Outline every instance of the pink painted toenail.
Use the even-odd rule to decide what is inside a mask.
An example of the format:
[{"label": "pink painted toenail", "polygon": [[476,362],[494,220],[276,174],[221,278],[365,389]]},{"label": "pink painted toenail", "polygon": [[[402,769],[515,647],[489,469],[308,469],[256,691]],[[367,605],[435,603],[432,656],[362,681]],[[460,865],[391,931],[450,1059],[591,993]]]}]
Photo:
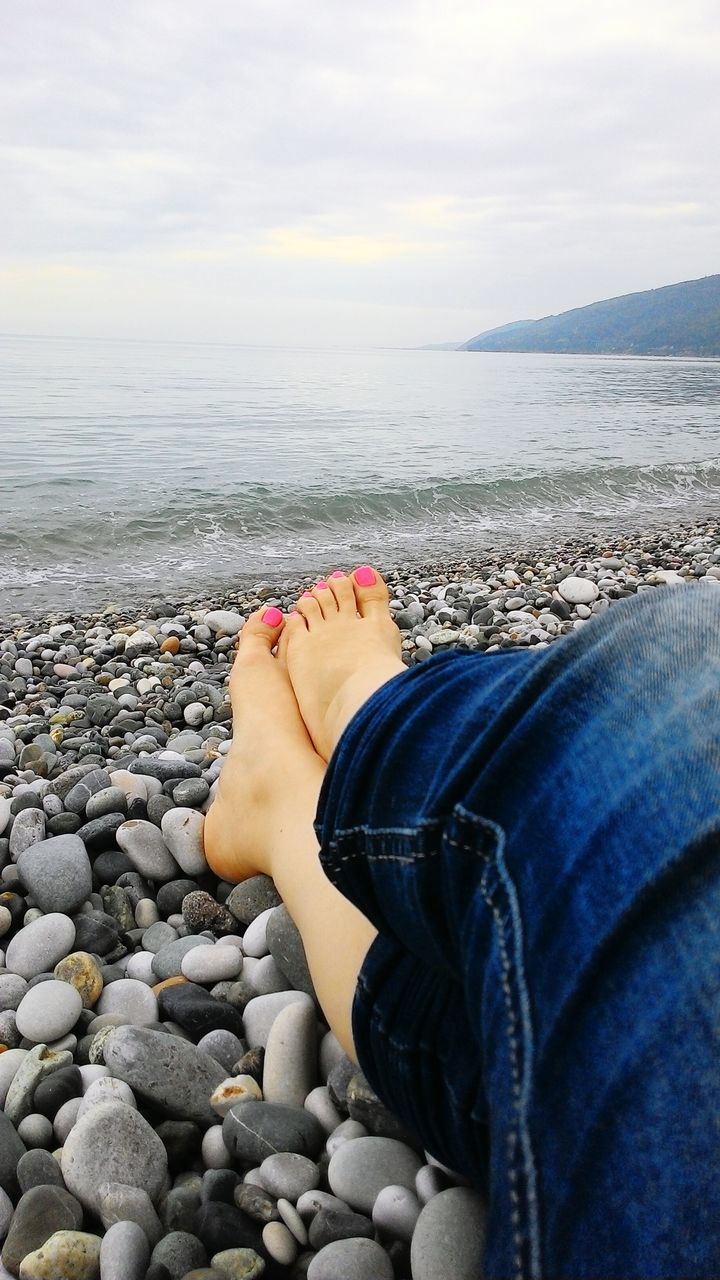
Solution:
[{"label": "pink painted toenail", "polygon": [[341,571],[335,571],[329,576],[334,579],[344,578],[345,574]]},{"label": "pink painted toenail", "polygon": [[309,591],[304,591],[302,594],[301,598],[313,598],[311,592]]},{"label": "pink painted toenail", "polygon": [[261,621],[272,628],[279,626],[283,618],[282,612],[277,607],[270,607],[262,614]]},{"label": "pink painted toenail", "polygon": [[316,588],[321,589],[328,589],[328,583],[324,580],[319,580],[316,584]]},{"label": "pink painted toenail", "polygon": [[354,578],[359,586],[368,586],[373,585],[376,581],[376,575],[371,566],[362,566],[355,570]]}]

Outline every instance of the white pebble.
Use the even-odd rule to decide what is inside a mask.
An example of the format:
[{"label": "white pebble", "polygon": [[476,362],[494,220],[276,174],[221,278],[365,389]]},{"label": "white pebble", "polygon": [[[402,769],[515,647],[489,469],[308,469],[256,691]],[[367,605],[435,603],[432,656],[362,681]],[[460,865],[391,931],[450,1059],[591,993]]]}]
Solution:
[{"label": "white pebble", "polygon": [[207,1169],[218,1169],[231,1168],[233,1164],[233,1159],[224,1142],[222,1134],[222,1125],[218,1124],[210,1127],[203,1137],[201,1149],[203,1161]]},{"label": "white pebble", "polygon": [[271,1257],[281,1265],[286,1266],[292,1265],[297,1255],[298,1249],[297,1242],[285,1223],[274,1221],[266,1224],[262,1232],[263,1243]]}]

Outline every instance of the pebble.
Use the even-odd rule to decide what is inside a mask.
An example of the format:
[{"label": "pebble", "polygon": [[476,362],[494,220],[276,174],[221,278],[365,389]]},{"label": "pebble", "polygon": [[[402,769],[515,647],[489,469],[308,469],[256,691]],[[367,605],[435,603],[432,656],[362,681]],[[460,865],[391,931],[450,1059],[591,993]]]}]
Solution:
[{"label": "pebble", "polygon": [[[265,1271],[265,1263],[255,1250],[242,1248],[231,1248],[215,1253],[212,1258],[211,1262],[214,1272],[225,1280],[260,1280]],[[189,1276],[184,1280],[192,1280]]]},{"label": "pebble", "polygon": [[103,981],[98,964],[93,956],[87,952],[77,951],[67,956],[56,965],[54,971],[55,977],[61,981],[72,985],[78,992],[81,998],[82,1007],[90,1009],[95,1006],[103,991]]},{"label": "pebble", "polygon": [[225,1078],[210,1095],[210,1104],[217,1115],[224,1117],[236,1103],[249,1098],[261,1101],[263,1096],[260,1086],[250,1075],[239,1075],[234,1077]]},{"label": "pebble", "polygon": [[305,1005],[314,1011],[314,1004],[306,994],[292,990],[255,997],[246,1004],[243,1015],[245,1038],[250,1048],[265,1047],[273,1024],[279,1013],[290,1005],[296,1003]]},{"label": "pebble", "polygon": [[83,1006],[80,994],[75,987],[67,983],[53,979],[30,988],[23,997],[17,1009],[16,1018],[18,1030],[26,1039],[39,1043],[58,1040],[72,1029],[78,1020]]},{"label": "pebble", "polygon": [[115,834],[118,846],[127,854],[134,866],[141,875],[152,881],[170,881],[178,874],[178,867],[167,847],[160,830],[151,822],[141,819],[131,820],[122,822]]},{"label": "pebble", "polygon": [[263,1187],[277,1197],[281,1197],[296,1203],[304,1193],[318,1188],[320,1183],[320,1168],[315,1162],[301,1155],[283,1151],[266,1157],[260,1166],[259,1175]]},{"label": "pebble", "polygon": [[38,842],[26,849],[17,859],[17,866],[23,883],[32,894],[39,908],[45,912],[57,911],[70,915],[89,897],[92,889],[92,873],[89,858],[84,844],[75,834],[54,836]]},{"label": "pebble", "polygon": [[51,1049],[41,1042],[28,1051],[14,1074],[6,1095],[4,1106],[4,1115],[16,1124],[32,1112],[35,1093],[41,1082],[56,1071],[72,1064],[72,1055],[69,1051]]},{"label": "pebble", "polygon": [[213,1123],[217,1118],[210,1102],[211,1095],[222,1083],[224,1076],[222,1067],[196,1046],[178,1037],[139,1027],[123,1026],[114,1031],[106,1043],[104,1052],[106,1062],[113,1074],[128,1084],[138,1096],[168,1115],[205,1124]]},{"label": "pebble", "polygon": [[49,1185],[31,1188],[19,1198],[2,1251],[2,1262],[12,1273],[17,1274],[23,1259],[46,1242],[56,1230],[77,1230],[82,1226],[83,1214],[81,1206],[73,1195],[64,1188]]},{"label": "pebble", "polygon": [[[204,816],[195,809],[187,807],[177,807],[166,812],[162,819],[161,826],[162,836],[167,847],[181,869],[189,876],[201,876],[208,871],[203,842]],[[179,785],[188,787],[197,786],[203,780],[191,779]]]},{"label": "pebble", "polygon": [[318,1065],[318,1032],[315,1008],[311,1003],[295,1002],[288,1005],[279,1012],[272,1025],[267,1038],[263,1079],[263,1093],[266,1101],[302,1107],[308,1094],[317,1081]]},{"label": "pebble", "polygon": [[244,624],[245,619],[242,615],[234,611],[221,609],[210,611],[205,615],[205,624],[215,633],[221,632],[226,635],[232,637],[236,636]]},{"label": "pebble", "polygon": [[96,1007],[98,1015],[112,1015],[114,1019],[137,1026],[149,1026],[157,1022],[159,1014],[157,997],[146,983],[130,978],[114,981],[105,987]]},{"label": "pebble", "polygon": [[563,579],[558,585],[558,592],[566,602],[572,605],[591,604],[598,598],[599,590],[596,583],[587,579],[570,575]]},{"label": "pebble", "polygon": [[5,964],[8,970],[29,980],[41,973],[49,971],[72,950],[76,932],[74,922],[64,913],[51,912],[28,924],[13,936],[6,950]]},{"label": "pebble", "polygon": [[207,945],[207,940],[193,936],[189,936],[177,939],[162,946],[152,959],[152,968],[158,982],[164,981],[170,978],[182,976],[182,961],[187,952],[194,948]]},{"label": "pebble", "polygon": [[98,1189],[98,1213],[103,1225],[107,1228],[117,1223],[128,1221],[133,1222],[141,1228],[150,1245],[154,1245],[163,1235],[163,1226],[148,1193],[144,1188],[116,1182],[103,1182]]},{"label": "pebble", "polygon": [[324,1144],[324,1135],[318,1122],[304,1109],[250,1100],[237,1103],[227,1114],[223,1122],[223,1136],[228,1149],[235,1157],[248,1162],[260,1162],[270,1155],[280,1152],[294,1152],[314,1159],[320,1152]]},{"label": "pebble", "polygon": [[266,926],[266,938],[269,951],[280,970],[294,989],[305,992],[315,1000],[317,999],[309,969],[301,936],[285,905],[280,905],[272,911]]},{"label": "pebble", "polygon": [[396,1184],[414,1190],[415,1177],[423,1162],[411,1148],[393,1139],[371,1136],[367,1136],[343,1143],[332,1156],[328,1168],[328,1179],[332,1192],[346,1200],[352,1208],[371,1215],[376,1198],[384,1186]]},{"label": "pebble", "polygon": [[411,1250],[412,1280],[436,1280],[439,1275],[452,1275],[453,1280],[475,1280],[481,1275],[486,1235],[486,1210],[482,1199],[477,1192],[463,1187],[451,1187],[435,1195],[422,1209],[412,1237]]},{"label": "pebble", "polygon": [[130,1221],[121,1221],[110,1226],[102,1239],[100,1250],[100,1280],[144,1280],[150,1257],[150,1246],[144,1231],[137,1223]]},{"label": "pebble", "polygon": [[9,839],[9,854],[15,862],[24,851],[40,841],[44,840],[46,819],[43,810],[34,808],[26,808],[17,814],[14,819]]},{"label": "pebble", "polygon": [[187,952],[182,960],[181,966],[182,972],[190,981],[207,985],[223,980],[235,978],[241,971],[243,964],[243,954],[237,948],[228,946],[209,945],[195,948]]},{"label": "pebble", "polygon": [[[384,1249],[373,1240],[359,1238],[330,1243],[320,1250],[311,1261],[307,1271],[307,1280],[354,1280],[394,1280],[394,1271],[392,1263]],[[434,1280],[447,1276],[453,1280],[459,1280],[452,1272],[437,1271]]]},{"label": "pebble", "polygon": [[74,1125],[64,1144],[61,1165],[64,1180],[69,1190],[89,1209],[95,1212],[99,1211],[99,1189],[103,1183],[116,1181],[145,1190],[154,1202],[159,1196],[167,1179],[167,1157],[164,1145],[150,1125],[138,1111],[115,1102],[107,1102],[92,1108]]},{"label": "pebble", "polygon": [[101,1238],[96,1235],[81,1231],[61,1230],[56,1232],[38,1249],[24,1258],[19,1271],[20,1280],[61,1280],[99,1280]]},{"label": "pebble", "polygon": [[271,877],[264,875],[255,875],[235,886],[228,897],[226,905],[239,922],[246,926],[250,924],[265,911],[281,905],[281,901]]},{"label": "pebble", "polygon": [[372,1211],[372,1221],[377,1231],[393,1238],[403,1240],[410,1244],[422,1206],[415,1192],[404,1186],[389,1185],[383,1187],[377,1195]]}]

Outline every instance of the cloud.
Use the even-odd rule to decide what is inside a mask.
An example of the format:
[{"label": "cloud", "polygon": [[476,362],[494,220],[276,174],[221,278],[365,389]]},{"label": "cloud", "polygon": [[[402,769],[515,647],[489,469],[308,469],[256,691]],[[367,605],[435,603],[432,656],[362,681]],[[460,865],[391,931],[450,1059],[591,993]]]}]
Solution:
[{"label": "cloud", "polygon": [[[449,315],[471,330],[717,269],[720,176],[715,162],[716,80],[720,38],[713,0],[608,1],[599,8],[562,0],[448,0],[442,7],[427,0],[369,0],[354,8],[332,0],[212,0],[152,0],[99,5],[92,0],[5,0],[0,61],[0,253],[37,280],[38,263],[85,270],[62,314],[55,289],[5,290],[0,299],[0,328],[44,332],[57,325],[90,323],[110,334],[136,332],[133,299],[140,296],[159,337],[186,331],[192,317],[178,315],[177,298],[191,297],[197,322],[227,340],[276,340],[281,300],[302,297],[313,341],[390,341],[404,325],[406,342],[443,339]],[[230,280],[247,306],[225,296]],[[327,320],[334,304],[347,330]]]}]

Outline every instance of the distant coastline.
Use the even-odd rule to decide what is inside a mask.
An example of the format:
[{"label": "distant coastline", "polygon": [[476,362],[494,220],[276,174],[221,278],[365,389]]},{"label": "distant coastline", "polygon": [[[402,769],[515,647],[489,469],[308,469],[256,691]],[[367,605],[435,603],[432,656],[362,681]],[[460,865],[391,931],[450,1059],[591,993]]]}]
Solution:
[{"label": "distant coastline", "polygon": [[472,352],[499,352],[700,358],[720,359],[720,273],[702,278],[609,299],[540,319],[517,321],[480,333],[456,349]]}]

